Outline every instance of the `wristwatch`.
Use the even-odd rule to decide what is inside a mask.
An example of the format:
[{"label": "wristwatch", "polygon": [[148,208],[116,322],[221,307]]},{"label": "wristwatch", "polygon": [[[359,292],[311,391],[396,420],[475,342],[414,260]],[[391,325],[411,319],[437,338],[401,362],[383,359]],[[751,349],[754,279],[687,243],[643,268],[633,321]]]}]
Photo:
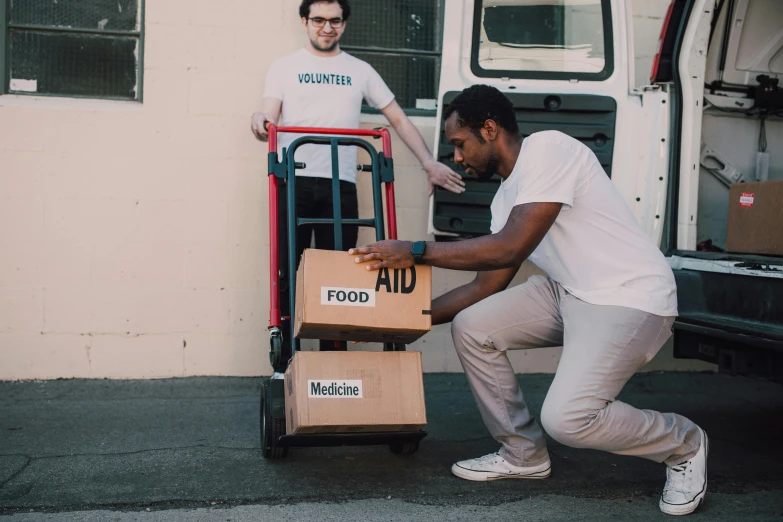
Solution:
[{"label": "wristwatch", "polygon": [[426,242],[424,241],[418,241],[413,243],[411,250],[411,253],[414,259],[414,264],[423,264],[423,256],[425,252]]}]

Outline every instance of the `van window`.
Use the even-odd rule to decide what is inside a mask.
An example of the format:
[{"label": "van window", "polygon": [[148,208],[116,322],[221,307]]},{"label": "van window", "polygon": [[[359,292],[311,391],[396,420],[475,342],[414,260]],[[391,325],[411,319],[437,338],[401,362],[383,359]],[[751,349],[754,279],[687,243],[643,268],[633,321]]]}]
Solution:
[{"label": "van window", "polygon": [[475,4],[471,69],[479,77],[499,77],[545,79],[571,79],[600,81],[609,77],[613,69],[611,30],[611,13],[609,0],[476,0]]}]

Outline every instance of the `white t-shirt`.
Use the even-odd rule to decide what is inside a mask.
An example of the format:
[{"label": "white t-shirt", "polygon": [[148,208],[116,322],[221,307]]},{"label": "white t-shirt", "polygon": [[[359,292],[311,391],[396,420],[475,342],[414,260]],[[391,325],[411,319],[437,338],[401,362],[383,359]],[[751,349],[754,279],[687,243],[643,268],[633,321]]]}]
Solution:
[{"label": "white t-shirt", "polygon": [[556,130],[534,133],[523,141],[520,153],[512,173],[501,185],[491,205],[492,218],[491,231],[496,234],[504,227],[513,206],[536,202],[558,202],[564,205],[551,228],[529,259],[576,297],[591,304],[623,306],[662,316],[677,316],[676,285],[673,274],[662,253],[640,227],[632,213],[590,149],[580,142]]},{"label": "white t-shirt", "polygon": [[[279,125],[286,126],[358,129],[363,97],[373,108],[383,109],[394,100],[394,96],[378,73],[367,63],[344,52],[332,57],[317,56],[303,49],[274,61],[267,73],[263,97],[282,99],[282,112]],[[297,175],[331,178],[331,151],[328,145],[306,144],[296,149],[295,160],[306,163],[306,169],[297,170]],[[341,146],[338,151],[340,160],[340,179],[352,182],[356,181],[357,150],[356,146]],[[279,135],[278,154],[301,135],[284,133]]]}]

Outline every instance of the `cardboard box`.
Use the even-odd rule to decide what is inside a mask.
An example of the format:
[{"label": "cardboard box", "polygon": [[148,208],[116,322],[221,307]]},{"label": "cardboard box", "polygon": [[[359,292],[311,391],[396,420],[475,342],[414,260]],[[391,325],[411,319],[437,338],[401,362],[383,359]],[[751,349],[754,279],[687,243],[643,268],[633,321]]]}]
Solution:
[{"label": "cardboard box", "polygon": [[297,274],[295,314],[296,337],[314,339],[411,343],[431,330],[431,306],[432,296],[431,267],[420,265],[403,270],[382,269],[377,271],[367,271],[364,264],[355,264],[354,257],[340,251],[305,249]]},{"label": "cardboard box", "polygon": [[344,352],[296,352],[285,374],[286,433],[291,434],[420,431],[426,423],[421,357],[420,352],[374,352],[348,351]]},{"label": "cardboard box", "polygon": [[749,183],[732,184],[730,190],[726,248],[727,252],[773,255],[783,255],[783,181],[766,181]]}]

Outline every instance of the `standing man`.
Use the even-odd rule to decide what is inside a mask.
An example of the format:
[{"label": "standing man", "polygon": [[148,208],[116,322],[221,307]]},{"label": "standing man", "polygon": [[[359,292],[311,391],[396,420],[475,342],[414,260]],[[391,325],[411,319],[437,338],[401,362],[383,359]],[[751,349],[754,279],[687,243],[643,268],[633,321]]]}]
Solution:
[{"label": "standing man", "polygon": [[[658,505],[665,514],[682,515],[695,511],[705,496],[708,437],[695,423],[677,414],[637,409],[615,399],[629,378],[656,354],[669,337],[677,312],[676,281],[663,255],[638,225],[632,213],[603,170],[594,154],[583,144],[557,131],[538,132],[522,140],[511,102],[496,88],[479,85],[464,90],[444,112],[446,136],[455,147],[455,160],[479,180],[498,174],[504,179],[492,203],[491,235],[455,243],[384,241],[349,251],[360,262],[370,261],[366,269],[403,268],[418,263],[458,270],[479,271],[475,280],[436,299],[432,306],[433,324],[451,321],[454,343],[486,426],[502,447],[498,453],[455,463],[451,471],[462,479],[481,481],[509,478],[541,479],[550,476],[550,461],[541,428],[531,416],[505,351],[563,345],[562,357],[541,411],[541,425],[554,439],[567,446],[602,450],[667,463],[667,481]],[[533,276],[525,284],[505,289],[526,258],[548,273],[549,277]]]},{"label": "standing man", "polygon": [[[436,161],[428,150],[420,133],[404,113],[380,75],[369,64],[342,51],[338,43],[345,30],[350,13],[349,0],[303,0],[299,9],[302,25],[307,37],[305,48],[275,61],[267,72],[261,111],[253,114],[250,127],[259,140],[266,141],[268,134],[265,128],[266,121],[286,126],[354,129],[359,127],[359,118],[363,99],[373,107],[381,111],[402,140],[419,160],[429,179],[431,193],[435,184],[458,194],[465,190],[461,176],[445,165]],[[331,183],[332,173],[330,147],[309,144],[296,149],[296,160],[306,164],[307,168],[297,171],[296,204],[298,217],[331,218],[333,214]],[[356,146],[341,146],[339,151],[342,218],[358,218],[358,203],[356,189],[357,161]],[[309,245],[314,233],[316,249],[334,249],[333,225],[299,226],[297,233],[297,260]],[[343,229],[343,246],[347,249],[356,245],[359,227],[347,225]],[[279,136],[279,148],[287,147],[299,136],[286,133]],[[281,201],[281,224],[285,224],[285,197]],[[321,342],[322,349],[331,349],[335,343]],[[286,242],[280,241],[281,253],[287,252]],[[284,303],[287,302],[287,291],[283,291]]]}]

